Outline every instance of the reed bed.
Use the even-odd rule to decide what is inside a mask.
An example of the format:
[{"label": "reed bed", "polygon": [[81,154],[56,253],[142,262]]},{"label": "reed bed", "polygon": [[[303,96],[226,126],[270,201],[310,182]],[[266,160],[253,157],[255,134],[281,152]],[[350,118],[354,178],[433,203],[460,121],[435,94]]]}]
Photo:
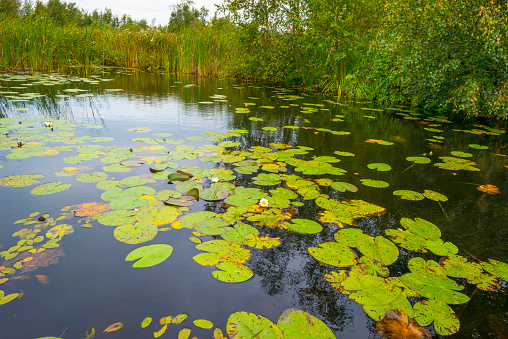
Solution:
[{"label": "reed bed", "polygon": [[73,24],[62,26],[55,24],[51,19],[44,17],[30,17],[28,18],[7,18],[0,23],[0,71],[65,72],[78,68],[87,70],[94,67],[109,66],[136,68],[156,68],[179,72],[206,75],[226,76],[240,73],[241,49],[235,36],[235,29],[231,26],[226,27],[216,26],[189,27],[176,34],[153,28],[137,30],[118,29],[96,25],[84,27]]}]

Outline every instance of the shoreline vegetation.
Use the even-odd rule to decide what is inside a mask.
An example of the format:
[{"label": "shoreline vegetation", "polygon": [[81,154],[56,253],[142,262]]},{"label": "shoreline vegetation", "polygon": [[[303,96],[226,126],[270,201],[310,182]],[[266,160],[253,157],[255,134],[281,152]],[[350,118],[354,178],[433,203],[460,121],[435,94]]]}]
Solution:
[{"label": "shoreline vegetation", "polygon": [[0,72],[71,72],[77,68],[86,71],[98,67],[111,66],[196,74],[202,76],[235,77],[303,87],[380,102],[402,103],[443,112],[461,113],[473,117],[508,119],[508,5],[507,1],[461,0],[446,1],[436,0],[363,0],[352,2],[345,0],[301,0],[267,1],[224,0],[214,18],[208,19],[207,9],[196,9],[191,1],[184,1],[172,7],[167,26],[148,25],[145,20],[136,21],[126,15],[115,17],[110,10],[87,12],[78,8],[76,4],[53,0],[46,3],[15,0],[0,0]]}]

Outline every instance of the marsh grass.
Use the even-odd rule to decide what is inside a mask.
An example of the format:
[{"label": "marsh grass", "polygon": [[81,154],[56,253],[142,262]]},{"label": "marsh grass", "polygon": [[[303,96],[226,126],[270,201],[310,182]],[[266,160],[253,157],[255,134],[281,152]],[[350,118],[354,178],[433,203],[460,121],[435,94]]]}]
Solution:
[{"label": "marsh grass", "polygon": [[0,23],[0,69],[5,71],[54,72],[63,72],[78,68],[87,70],[99,66],[112,66],[134,68],[158,68],[173,72],[193,73],[201,75],[214,75],[223,76],[238,72],[239,59],[241,55],[237,40],[234,36],[234,28],[209,26],[189,27],[178,33],[174,33],[152,28],[138,30],[118,29],[96,25],[85,27],[72,24],[62,26],[45,17],[29,17],[25,18],[7,18]]}]

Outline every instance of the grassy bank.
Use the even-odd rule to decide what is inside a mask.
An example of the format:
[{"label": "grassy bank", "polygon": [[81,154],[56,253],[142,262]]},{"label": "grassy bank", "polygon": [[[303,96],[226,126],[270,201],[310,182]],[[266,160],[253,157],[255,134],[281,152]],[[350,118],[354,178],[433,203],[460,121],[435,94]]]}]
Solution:
[{"label": "grassy bank", "polygon": [[281,84],[313,88],[361,99],[410,104],[438,111],[463,113],[467,115],[508,119],[508,5],[507,1],[457,0],[446,2],[426,0],[363,0],[352,3],[345,0],[283,0],[284,6],[273,0],[260,3],[223,0],[222,11],[229,16],[208,21],[184,6],[177,11],[186,19],[185,13],[194,13],[188,23],[179,21],[155,28],[145,25],[124,23],[98,16],[79,13],[71,20],[58,21],[59,16],[46,14],[13,15],[0,17],[0,70],[51,71],[65,72],[103,66],[165,69],[171,71],[204,75],[235,76]]},{"label": "grassy bank", "polygon": [[96,25],[81,27],[75,24],[63,25],[55,24],[51,19],[44,17],[32,17],[28,18],[5,18],[0,24],[0,70],[5,71],[67,72],[77,68],[84,69],[101,66],[110,66],[144,68],[163,68],[167,70],[204,75],[219,75],[234,74],[238,72],[236,60],[240,59],[239,51],[232,27],[213,26],[189,27],[177,34],[151,28],[133,30],[107,27]]}]

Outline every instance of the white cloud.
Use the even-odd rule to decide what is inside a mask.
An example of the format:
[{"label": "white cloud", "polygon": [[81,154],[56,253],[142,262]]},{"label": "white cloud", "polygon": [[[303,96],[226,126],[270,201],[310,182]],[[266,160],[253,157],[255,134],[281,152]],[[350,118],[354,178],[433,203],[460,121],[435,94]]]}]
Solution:
[{"label": "white cloud", "polygon": [[[123,0],[68,0],[68,2],[75,2],[78,7],[90,12],[95,9],[104,10],[106,7],[112,10],[113,14],[120,16],[124,14],[130,15],[133,19],[137,20],[146,19],[150,24],[153,18],[155,18],[157,24],[164,25],[168,23],[171,11],[170,6],[174,5],[180,2],[179,0],[149,0],[145,1]],[[212,16],[215,11],[214,3],[221,3],[221,0],[194,0],[195,6],[200,9],[203,6],[210,10],[209,17]]]}]

